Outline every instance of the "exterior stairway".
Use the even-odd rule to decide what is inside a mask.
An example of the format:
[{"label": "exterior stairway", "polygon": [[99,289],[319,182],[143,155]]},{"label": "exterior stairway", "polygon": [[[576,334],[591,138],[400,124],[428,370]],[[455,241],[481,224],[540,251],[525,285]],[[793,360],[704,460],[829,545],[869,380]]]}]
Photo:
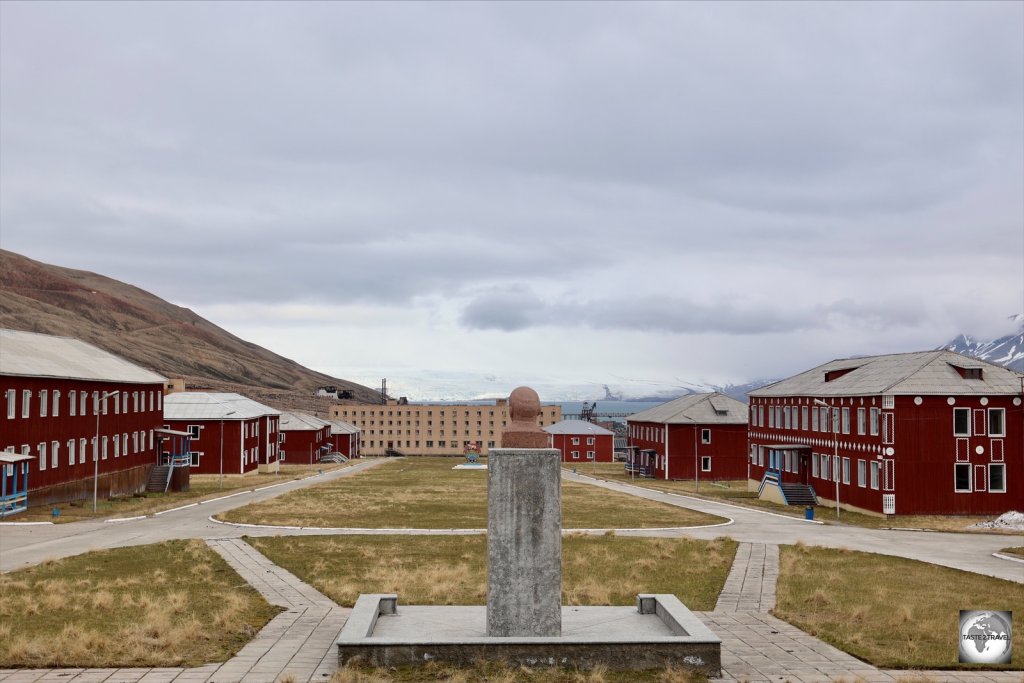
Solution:
[{"label": "exterior stairway", "polygon": [[167,484],[170,466],[154,466],[150,472],[146,487],[146,492],[158,492],[162,493],[166,491]]},{"label": "exterior stairway", "polygon": [[816,496],[812,487],[808,485],[795,483],[782,483],[781,488],[786,501],[788,505],[809,506],[814,506],[818,504]]}]

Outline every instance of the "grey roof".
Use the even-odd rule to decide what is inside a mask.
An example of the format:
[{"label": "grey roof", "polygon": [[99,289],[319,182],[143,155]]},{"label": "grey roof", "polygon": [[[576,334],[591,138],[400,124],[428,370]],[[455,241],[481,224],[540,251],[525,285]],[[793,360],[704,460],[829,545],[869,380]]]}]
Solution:
[{"label": "grey roof", "polygon": [[[1021,374],[1003,367],[950,351],[940,350],[833,360],[812,369],[751,392],[752,397],[828,396],[969,394],[978,395],[1019,394],[1021,390]],[[964,368],[979,368],[983,370],[981,379],[964,379],[953,366]],[[845,369],[850,372],[826,382],[826,372]]]},{"label": "grey roof", "polygon": [[0,329],[0,375],[107,381],[130,383],[162,384],[167,381],[165,377],[78,339],[4,329]]},{"label": "grey roof", "polygon": [[357,427],[349,423],[339,420],[329,419],[325,421],[331,425],[331,435],[350,434],[358,434],[361,430]]},{"label": "grey roof", "polygon": [[748,408],[747,404],[717,392],[691,394],[629,416],[627,422],[649,422],[663,424],[746,424],[748,419]]},{"label": "grey roof", "polygon": [[163,411],[166,420],[183,420],[187,419],[204,420],[240,420],[280,415],[279,411],[236,393],[180,392],[176,392],[164,396]]},{"label": "grey roof", "polygon": [[309,430],[316,431],[321,429],[326,426],[329,426],[329,422],[309,414],[305,413],[285,411],[281,413],[280,423],[279,427],[281,431],[302,431]]},{"label": "grey roof", "polygon": [[564,420],[542,428],[543,430],[551,434],[588,435],[613,435],[615,433],[600,426],[584,420]]}]

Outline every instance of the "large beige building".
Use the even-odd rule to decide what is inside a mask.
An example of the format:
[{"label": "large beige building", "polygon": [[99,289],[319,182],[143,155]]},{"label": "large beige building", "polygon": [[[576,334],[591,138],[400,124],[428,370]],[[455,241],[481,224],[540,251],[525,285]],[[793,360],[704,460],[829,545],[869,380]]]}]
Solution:
[{"label": "large beige building", "polygon": [[[361,429],[360,451],[364,456],[383,455],[388,448],[409,455],[461,455],[469,443],[478,444],[481,454],[501,445],[501,434],[509,420],[507,399],[498,399],[493,405],[445,404],[400,404],[394,399],[385,404],[335,405],[330,410],[330,417],[342,420]],[[561,407],[557,405],[542,405],[539,427],[544,427],[561,421]]]}]

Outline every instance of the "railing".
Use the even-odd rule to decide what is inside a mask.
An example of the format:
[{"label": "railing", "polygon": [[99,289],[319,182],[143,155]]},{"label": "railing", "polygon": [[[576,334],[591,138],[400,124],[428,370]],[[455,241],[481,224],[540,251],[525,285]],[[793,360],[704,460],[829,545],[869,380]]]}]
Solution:
[{"label": "railing", "polygon": [[648,478],[653,478],[653,468],[632,463],[625,463],[625,473]]},{"label": "railing", "polygon": [[766,485],[774,485],[780,487],[781,481],[781,474],[778,470],[768,469],[765,473],[759,485],[758,496],[760,497]]},{"label": "railing", "polygon": [[27,508],[27,492],[17,492],[8,495],[0,496],[0,517],[3,517],[25,511]]}]

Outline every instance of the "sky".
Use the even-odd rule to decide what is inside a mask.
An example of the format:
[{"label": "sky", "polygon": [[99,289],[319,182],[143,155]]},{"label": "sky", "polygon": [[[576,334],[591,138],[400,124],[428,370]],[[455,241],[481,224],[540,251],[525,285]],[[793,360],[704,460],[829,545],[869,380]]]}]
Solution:
[{"label": "sky", "polygon": [[394,392],[416,396],[522,385],[586,387],[720,385],[787,376],[836,357],[930,349],[963,332],[989,339],[1012,330],[1006,318],[1024,311],[1024,2],[677,3],[176,3],[2,2],[0,6],[0,246],[46,263],[97,271],[188,307],[229,331],[316,369],[374,386],[386,375]]}]

